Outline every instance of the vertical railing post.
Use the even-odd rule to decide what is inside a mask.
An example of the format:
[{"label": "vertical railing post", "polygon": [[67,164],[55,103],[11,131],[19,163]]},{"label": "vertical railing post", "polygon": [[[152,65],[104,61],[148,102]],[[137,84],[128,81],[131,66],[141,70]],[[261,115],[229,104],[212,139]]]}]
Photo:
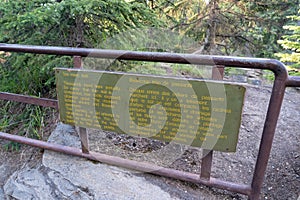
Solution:
[{"label": "vertical railing post", "polygon": [[261,187],[262,187],[270,155],[276,127],[280,112],[284,96],[286,84],[285,86],[286,80],[281,80],[276,77],[273,86],[272,92],[266,117],[264,126],[261,140],[257,159],[254,171],[251,187],[251,193],[248,199],[255,200],[260,198]]},{"label": "vertical railing post", "polygon": [[[88,134],[86,128],[80,127],[79,128],[79,136],[80,136],[82,152],[85,153],[89,153],[89,145]],[[82,69],[83,67],[82,57],[80,56],[74,56],[73,59],[74,64],[74,68],[78,69]]]},{"label": "vertical railing post", "polygon": [[[200,177],[201,179],[205,179],[209,180],[211,175],[212,162],[213,156],[213,150],[203,149],[203,153],[202,154],[203,156],[201,164],[201,170]],[[217,80],[222,80],[224,76],[224,66],[218,65],[216,66],[214,66],[212,70],[212,79]]]}]

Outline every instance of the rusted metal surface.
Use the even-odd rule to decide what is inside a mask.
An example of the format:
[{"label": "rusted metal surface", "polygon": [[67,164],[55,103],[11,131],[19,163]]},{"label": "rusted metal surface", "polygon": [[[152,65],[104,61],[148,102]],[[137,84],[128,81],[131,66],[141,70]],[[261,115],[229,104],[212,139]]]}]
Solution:
[{"label": "rusted metal surface", "polygon": [[82,127],[79,127],[79,134],[81,142],[81,146],[83,154],[84,153],[89,153],[89,141],[88,136],[87,129]]},{"label": "rusted metal surface", "polygon": [[114,59],[133,60],[143,61],[160,62],[175,63],[190,64],[213,65],[219,65],[244,68],[265,69],[273,71],[275,75],[282,79],[286,80],[287,76],[287,71],[284,65],[280,62],[276,60],[272,59],[245,58],[241,57],[215,56],[206,55],[188,54],[165,53],[149,52],[126,51],[122,50],[107,50],[97,49],[81,48],[59,47],[54,47],[36,46],[26,45],[6,44],[0,43],[0,51],[19,52],[42,54],[62,55],[75,56],[102,58]]},{"label": "rusted metal surface", "polygon": [[130,169],[147,172],[152,174],[164,176],[190,182],[196,183],[227,190],[234,192],[238,192],[249,196],[251,190],[250,186],[246,185],[233,183],[212,178],[208,181],[200,179],[198,175],[190,173],[162,167],[148,163],[135,161],[113,156],[92,152],[88,154],[82,153],[80,149],[46,142],[14,135],[9,134],[0,132],[0,138],[29,145],[40,148],[44,149],[63,153],[86,158],[91,160],[98,161],[109,164],[119,166]]},{"label": "rusted metal surface", "polygon": [[[81,148],[83,153],[89,153],[89,141],[87,129],[83,127],[79,127],[79,134],[81,142]],[[73,58],[74,68],[78,69],[82,69],[83,68],[83,64],[82,57],[80,56],[74,56]]]},{"label": "rusted metal surface", "polygon": [[213,150],[211,150],[203,149],[203,154],[202,152],[203,157],[201,162],[201,166],[200,177],[201,179],[210,180],[211,176],[212,161],[213,157]]},{"label": "rusted metal surface", "polygon": [[253,177],[251,187],[252,185],[252,192],[249,199],[259,199],[260,192],[268,162],[271,150],[272,144],[277,123],[285,91],[285,80],[281,80],[276,78],[273,86],[273,90],[271,96],[267,113],[263,130],[259,151],[257,159]]},{"label": "rusted metal surface", "polygon": [[212,69],[212,79],[215,80],[223,80],[224,76],[224,71],[225,67],[221,65],[216,65],[218,66],[214,66]]},{"label": "rusted metal surface", "polygon": [[80,56],[74,56],[73,59],[74,68],[79,69],[83,68],[83,64],[82,57]]},{"label": "rusted metal surface", "polygon": [[57,109],[58,109],[58,101],[56,100],[51,99],[34,97],[26,95],[13,94],[13,93],[0,92],[0,100],[5,100],[19,102],[30,104],[32,104],[45,107],[51,107]]},{"label": "rusted metal surface", "polygon": [[[75,56],[74,61],[75,66],[82,66],[81,57],[91,57],[115,59],[132,60],[159,62],[190,64],[217,65],[235,67],[271,70],[275,75],[275,79],[264,126],[261,142],[254,173],[251,185],[246,185],[233,183],[212,178],[210,176],[210,166],[206,167],[203,172],[209,172],[209,175],[203,175],[203,177],[210,177],[209,179],[202,179],[199,175],[188,173],[166,168],[162,168],[148,163],[143,163],[110,156],[93,152],[86,153],[89,147],[84,145],[82,150],[70,147],[60,145],[52,144],[45,142],[0,132],[0,138],[13,141],[18,142],[37,147],[69,154],[79,156],[98,161],[146,172],[192,182],[202,184],[248,195],[250,199],[259,199],[260,192],[269,158],[276,126],[285,92],[285,87],[300,87],[300,77],[288,76],[286,68],[281,62],[271,59],[263,59],[234,57],[214,56],[190,54],[157,53],[151,52],[140,52],[111,50],[91,49],[60,47],[53,47],[33,46],[9,44],[0,44],[0,51],[19,52],[23,52],[41,54],[47,54]],[[57,101],[7,93],[0,93],[0,99],[10,100],[50,107],[57,108]],[[207,161],[211,161],[210,157]]]},{"label": "rusted metal surface", "polygon": [[286,84],[287,87],[300,87],[300,76],[289,76],[287,81]]}]

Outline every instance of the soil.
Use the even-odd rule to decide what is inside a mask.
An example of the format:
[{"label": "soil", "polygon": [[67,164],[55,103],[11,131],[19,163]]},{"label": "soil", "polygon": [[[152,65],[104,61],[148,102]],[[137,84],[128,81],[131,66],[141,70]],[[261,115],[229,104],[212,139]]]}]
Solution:
[{"label": "soil", "polygon": [[[287,89],[277,127],[270,158],[261,195],[261,199],[298,199],[300,195],[300,136],[299,132],[300,128],[300,92],[292,88]],[[247,87],[245,103],[239,137],[239,140],[236,153],[230,153],[214,152],[212,175],[213,177],[234,182],[247,184],[251,183],[264,121],[271,92],[271,87],[257,87],[248,85]],[[89,130],[91,150],[117,156],[154,163],[162,166],[166,166],[180,170],[196,173],[200,172],[202,152],[200,149],[190,147],[182,145],[167,143],[141,138],[136,138],[126,135],[120,135],[109,132],[100,132],[96,130]],[[0,152],[0,170],[5,170],[5,176],[0,177],[0,189],[4,184],[8,177],[15,171],[27,165],[32,166],[40,162],[43,151],[41,150],[23,145],[19,151],[7,151],[2,147],[7,141],[0,140],[1,147]],[[247,199],[245,196],[217,189],[174,180],[162,177],[157,177],[157,179],[163,179],[166,185],[161,185],[162,189],[169,190],[167,185],[185,191],[187,195],[184,199],[198,199],[197,196],[204,192],[211,195],[211,199]],[[55,124],[52,120],[49,125],[49,133],[54,129]],[[177,196],[176,190],[171,190],[172,195]],[[152,178],[148,180],[155,182]]]}]

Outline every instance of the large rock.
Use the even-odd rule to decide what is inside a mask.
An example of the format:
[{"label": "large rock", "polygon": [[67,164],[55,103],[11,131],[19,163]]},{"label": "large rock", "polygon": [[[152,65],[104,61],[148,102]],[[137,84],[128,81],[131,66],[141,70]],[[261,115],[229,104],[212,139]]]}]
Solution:
[{"label": "large rock", "polygon": [[[41,165],[33,169],[25,168],[20,171],[15,172],[8,180],[4,187],[4,192],[7,199],[79,199],[154,199],[176,199],[156,185],[146,180],[144,177],[135,175],[135,172],[116,167],[98,163],[94,163],[82,158],[57,153],[53,152],[45,151]],[[70,126],[60,124],[52,134],[49,141],[72,146],[79,146],[80,142],[77,135]]]},{"label": "large rock", "polygon": [[4,199],[4,193],[2,188],[0,188],[0,199]]}]

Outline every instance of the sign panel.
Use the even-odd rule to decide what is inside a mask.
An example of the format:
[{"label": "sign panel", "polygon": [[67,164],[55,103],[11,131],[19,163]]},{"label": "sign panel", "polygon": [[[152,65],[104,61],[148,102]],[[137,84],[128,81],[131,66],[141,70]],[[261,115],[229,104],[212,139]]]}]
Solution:
[{"label": "sign panel", "polygon": [[85,70],[56,68],[56,82],[60,114],[60,118],[63,123],[88,128],[94,128],[113,132],[154,139],[169,142],[174,142],[209,149],[228,152],[235,152],[237,143],[245,92],[245,88],[242,86],[219,82],[190,79],[180,79],[172,77],[163,77],[155,76]]}]

